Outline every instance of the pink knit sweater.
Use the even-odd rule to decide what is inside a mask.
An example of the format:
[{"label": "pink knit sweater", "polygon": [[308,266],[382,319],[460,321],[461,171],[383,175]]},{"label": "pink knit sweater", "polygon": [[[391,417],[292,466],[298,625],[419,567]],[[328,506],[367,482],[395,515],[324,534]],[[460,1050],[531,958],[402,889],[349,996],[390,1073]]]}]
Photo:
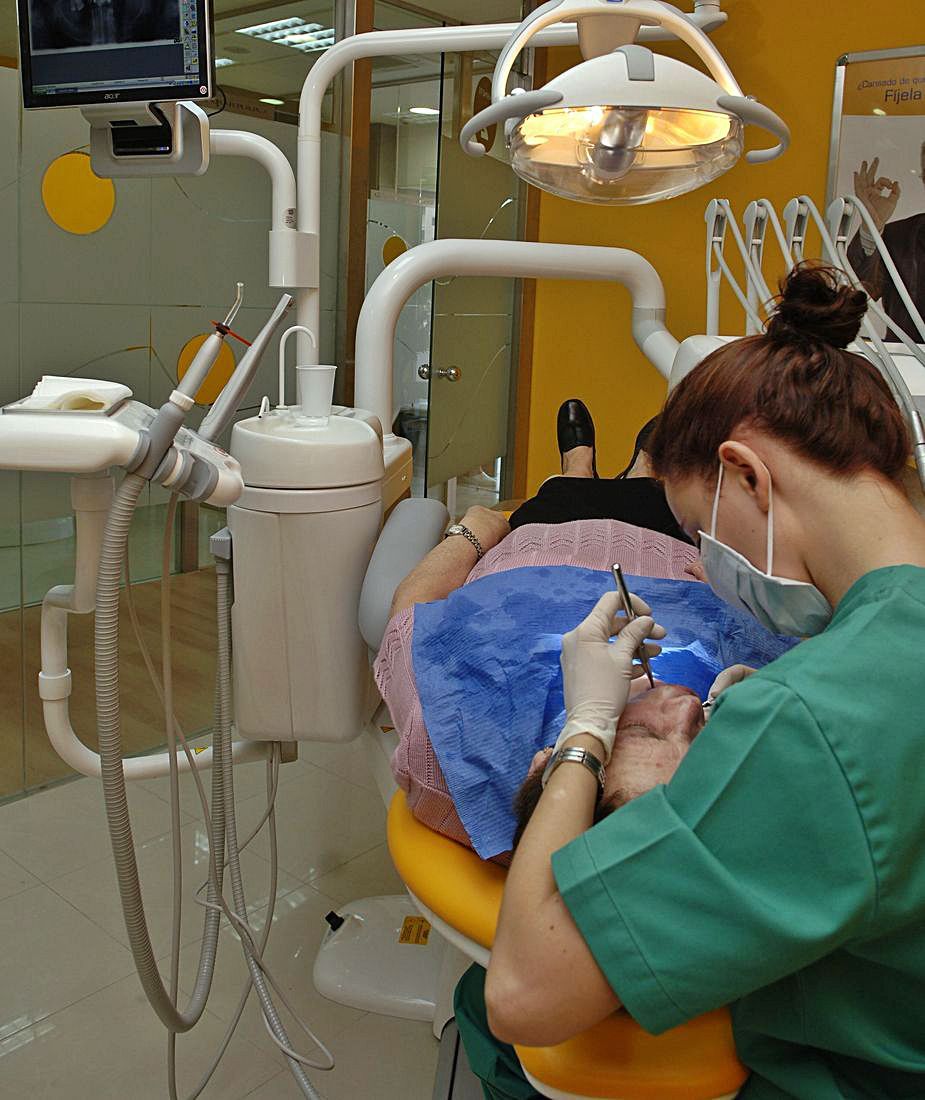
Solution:
[{"label": "pink knit sweater", "polygon": [[[612,520],[581,520],[557,525],[532,524],[518,528],[484,556],[467,578],[467,584],[484,576],[526,566],[569,565],[598,570],[607,570],[618,561],[626,573],[660,578],[693,579],[685,572],[699,557],[694,547],[658,533]],[[418,820],[440,833],[467,846],[472,846],[459,819],[427,732],[412,668],[413,607],[397,614],[388,624],[375,665],[376,681],[400,738],[391,766],[398,785],[406,792],[410,809]]]}]

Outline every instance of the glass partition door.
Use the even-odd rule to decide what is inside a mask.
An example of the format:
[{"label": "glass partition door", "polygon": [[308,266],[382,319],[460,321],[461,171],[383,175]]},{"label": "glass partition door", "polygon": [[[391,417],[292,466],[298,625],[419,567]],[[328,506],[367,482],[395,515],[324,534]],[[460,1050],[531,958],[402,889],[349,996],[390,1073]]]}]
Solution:
[{"label": "glass partition door", "polygon": [[[470,504],[495,504],[501,492],[502,466],[509,450],[512,379],[517,350],[516,281],[502,278],[463,278],[448,276],[434,284],[431,358],[429,366],[429,401],[430,423],[427,459],[428,490],[444,494],[451,512],[458,515]],[[488,155],[477,159],[464,154],[458,140],[463,124],[490,100],[490,85],[496,55],[448,55],[445,61],[438,186],[437,237],[517,241],[521,235],[521,185],[508,165],[499,128],[494,127],[482,136],[490,148]]]}]

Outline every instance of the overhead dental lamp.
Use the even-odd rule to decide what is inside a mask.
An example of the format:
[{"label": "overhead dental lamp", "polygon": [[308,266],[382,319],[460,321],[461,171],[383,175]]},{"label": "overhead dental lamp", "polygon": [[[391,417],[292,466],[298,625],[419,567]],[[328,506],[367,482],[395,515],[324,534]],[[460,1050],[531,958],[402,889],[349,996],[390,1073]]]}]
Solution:
[{"label": "overhead dental lamp", "polygon": [[[743,153],[745,124],[755,124],[777,137],[777,145],[745,154],[750,163],[761,163],[779,157],[789,145],[789,128],[773,111],[743,94],[725,60],[706,35],[682,12],[661,0],[550,0],[522,22],[498,60],[493,79],[492,103],[466,123],[459,140],[468,154],[478,156],[488,152],[476,136],[488,126],[503,122],[513,169],[523,180],[558,196],[585,202],[612,205],[640,204],[670,198],[703,186],[730,169]],[[584,61],[534,91],[506,87],[517,57],[538,32],[557,22],[576,22]],[[710,77],[677,59],[657,54],[634,42],[642,25],[660,27],[687,44],[707,67]]]}]

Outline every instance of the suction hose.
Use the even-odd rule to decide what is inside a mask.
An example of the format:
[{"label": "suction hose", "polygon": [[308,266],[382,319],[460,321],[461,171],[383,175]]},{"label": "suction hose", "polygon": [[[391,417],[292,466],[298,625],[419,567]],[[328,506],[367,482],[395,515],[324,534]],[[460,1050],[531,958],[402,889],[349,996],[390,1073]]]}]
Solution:
[{"label": "suction hose", "polygon": [[[240,865],[234,808],[233,762],[231,752],[231,632],[230,617],[231,591],[229,562],[220,560],[216,562],[218,622],[217,682],[218,692],[217,730],[222,748],[220,765],[225,805],[232,808],[226,820],[228,865],[235,912],[243,922],[247,919],[246,903]],[[242,939],[247,963],[267,1026],[285,1051],[293,1049],[291,1042],[268,989],[263,970]],[[296,1082],[307,1100],[323,1100],[312,1084],[300,1062],[286,1054],[286,1058]]]},{"label": "suction hose", "polygon": [[[179,1011],[165,988],[155,960],[143,906],[123,771],[119,687],[119,612],[120,584],[132,518],[146,479],[128,473],[116,493],[105,527],[97,580],[95,635],[98,734],[103,792],[125,924],[138,974],[147,998],[165,1027],[174,1034],[189,1031],[202,1015],[212,985],[221,917],[221,896],[226,842],[235,914],[246,928],[246,901],[241,873],[234,809],[233,763],[231,739],[231,679],[230,570],[227,562],[218,562],[218,671],[216,689],[216,722],[213,737],[212,821],[210,837],[210,871],[203,939],[195,985],[186,1011]],[[291,1047],[291,1043],[268,990],[262,967],[242,935],[242,946],[267,1025],[286,1055],[292,1074],[307,1100],[322,1100]]]},{"label": "suction hose", "polygon": [[[108,823],[125,923],[138,974],[147,998],[165,1027],[172,1032],[184,1032],[193,1027],[202,1015],[211,986],[214,971],[221,915],[217,908],[207,908],[195,986],[186,1011],[178,1012],[163,984],[156,963],[145,916],[135,855],[123,769],[119,689],[119,607],[120,585],[130,526],[138,498],[146,483],[142,477],[128,473],[117,491],[106,523],[98,573],[95,627],[96,693],[101,774]],[[213,738],[216,761],[213,765],[211,851],[214,874],[210,874],[209,900],[217,903],[221,893],[228,785],[222,778],[226,748],[217,735]]]}]

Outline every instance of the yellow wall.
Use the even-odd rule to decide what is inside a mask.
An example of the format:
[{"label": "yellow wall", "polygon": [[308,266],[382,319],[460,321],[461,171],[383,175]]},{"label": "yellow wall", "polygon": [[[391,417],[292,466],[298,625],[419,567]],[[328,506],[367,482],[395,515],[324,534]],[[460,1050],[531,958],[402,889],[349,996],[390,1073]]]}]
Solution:
[{"label": "yellow wall", "polygon": [[[609,210],[542,195],[538,238],[543,241],[621,246],[639,251],[655,265],[666,285],[669,329],[680,339],[703,330],[705,321],[705,209],[711,197],[728,197],[739,216],[752,198],[767,197],[781,210],[785,202],[801,191],[824,203],[836,58],[842,53],[923,44],[925,25],[921,1],[883,6],[863,0],[725,0],[730,22],[713,36],[744,90],[777,111],[790,125],[794,140],[786,155],[766,166],[739,165],[711,185],[677,199],[649,206]],[[554,415],[562,399],[578,395],[589,403],[598,425],[598,464],[602,475],[615,474],[628,458],[636,429],[661,406],[666,384],[631,342],[629,294],[612,284],[544,282],[537,289],[527,480],[528,493],[558,468]],[[551,75],[578,59],[577,51],[553,51]],[[749,126],[745,136],[751,148],[770,143],[770,135]],[[730,332],[742,332],[742,318],[724,301]],[[693,56],[681,46],[667,50],[662,44],[658,48],[690,62]],[[770,263],[765,274],[777,279]],[[685,10],[692,5],[675,0]]]}]

